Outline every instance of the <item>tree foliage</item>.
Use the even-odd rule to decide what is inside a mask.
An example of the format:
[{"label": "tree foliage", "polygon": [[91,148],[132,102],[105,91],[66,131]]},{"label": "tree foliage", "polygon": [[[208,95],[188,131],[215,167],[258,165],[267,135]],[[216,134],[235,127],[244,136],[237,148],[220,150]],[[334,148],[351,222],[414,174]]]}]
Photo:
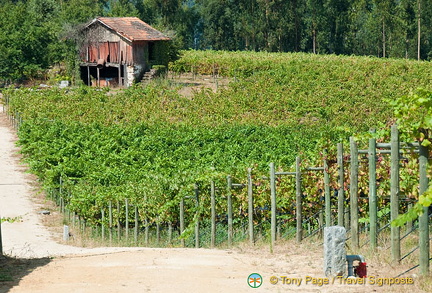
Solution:
[{"label": "tree foliage", "polygon": [[281,52],[310,52],[322,54],[370,55],[380,57],[408,58],[417,59],[419,51],[421,59],[430,59],[432,55],[432,6],[425,0],[378,1],[374,0],[286,0],[183,0],[66,0],[62,1],[44,0],[5,0],[0,2],[0,10],[4,16],[0,21],[0,47],[1,81],[35,77],[40,74],[51,65],[71,58],[73,44],[65,42],[64,33],[76,29],[76,25],[84,23],[97,16],[137,16],[157,28],[175,37],[175,44],[181,48],[228,50],[243,50]]}]

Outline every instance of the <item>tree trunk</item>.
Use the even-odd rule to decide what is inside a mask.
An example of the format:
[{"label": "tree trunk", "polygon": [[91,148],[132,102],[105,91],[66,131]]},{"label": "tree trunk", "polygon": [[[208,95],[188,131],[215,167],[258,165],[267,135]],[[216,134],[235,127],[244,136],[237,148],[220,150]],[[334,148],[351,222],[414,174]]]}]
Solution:
[{"label": "tree trunk", "polygon": [[383,58],[387,57],[386,56],[386,43],[385,28],[385,23],[383,18],[382,26],[382,30],[383,46]]},{"label": "tree trunk", "polygon": [[418,60],[420,60],[421,47],[421,0],[418,0],[418,53]]},{"label": "tree trunk", "polygon": [[312,39],[313,43],[313,54],[316,54],[316,31],[314,27],[312,31],[313,37],[313,41]]}]

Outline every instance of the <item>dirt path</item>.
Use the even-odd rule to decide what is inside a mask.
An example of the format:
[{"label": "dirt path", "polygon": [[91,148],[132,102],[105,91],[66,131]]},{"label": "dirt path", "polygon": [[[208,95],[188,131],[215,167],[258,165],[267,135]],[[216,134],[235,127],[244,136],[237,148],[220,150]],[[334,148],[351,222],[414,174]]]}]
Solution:
[{"label": "dirt path", "polygon": [[[301,246],[293,242],[286,242],[277,246],[273,254],[269,253],[268,247],[237,247],[231,250],[193,249],[174,248],[170,249],[148,248],[119,248],[105,247],[89,249],[60,244],[52,239],[59,238],[42,225],[42,215],[37,212],[44,208],[32,199],[31,177],[24,173],[25,168],[18,163],[17,149],[14,144],[16,138],[8,123],[4,114],[0,112],[0,216],[9,220],[2,223],[3,247],[5,254],[16,258],[14,265],[23,267],[15,278],[6,282],[0,282],[0,292],[42,292],[46,293],[71,292],[233,292],[302,292],[402,292],[415,288],[416,292],[419,286],[381,286],[368,284],[362,285],[349,285],[336,283],[320,285],[320,280],[323,276],[322,269],[322,244],[307,242]],[[389,265],[369,262],[368,275],[377,277],[390,276],[394,273]],[[253,273],[259,273],[264,281],[260,288],[254,290],[248,286],[248,276]],[[277,284],[273,285],[269,281],[273,276],[277,277]],[[297,279],[301,284],[292,284]]]},{"label": "dirt path", "polygon": [[52,236],[48,230],[42,225],[40,212],[44,209],[43,205],[36,203],[32,195],[35,192],[31,185],[31,176],[25,173],[26,169],[19,161],[18,148],[15,146],[16,136],[10,127],[5,115],[3,113],[3,108],[0,104],[0,216],[7,220],[2,223],[3,250],[6,255],[21,258],[34,258],[58,256],[62,255],[88,252],[92,253],[114,251],[123,251],[131,249],[117,248],[108,248],[86,249],[60,244],[52,240]]}]

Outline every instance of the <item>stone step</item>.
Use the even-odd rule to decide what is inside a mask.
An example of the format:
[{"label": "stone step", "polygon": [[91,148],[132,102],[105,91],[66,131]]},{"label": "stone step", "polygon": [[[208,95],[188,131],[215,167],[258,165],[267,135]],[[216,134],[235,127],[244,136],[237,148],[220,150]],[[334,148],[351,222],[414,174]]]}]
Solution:
[{"label": "stone step", "polygon": [[145,72],[143,76],[142,81],[146,81],[150,80],[154,78],[157,72],[157,70],[155,69],[150,69],[149,71]]}]

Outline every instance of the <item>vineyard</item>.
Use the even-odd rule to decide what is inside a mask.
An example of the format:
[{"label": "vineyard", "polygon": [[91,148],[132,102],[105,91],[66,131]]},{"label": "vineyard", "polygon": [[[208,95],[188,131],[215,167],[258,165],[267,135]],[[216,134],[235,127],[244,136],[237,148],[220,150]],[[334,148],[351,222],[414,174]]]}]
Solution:
[{"label": "vineyard", "polygon": [[[136,243],[149,245],[149,231],[154,231],[158,246],[161,237],[167,238],[167,245],[212,246],[246,239],[250,214],[256,235],[252,241],[270,238],[272,207],[269,163],[275,163],[276,172],[302,170],[302,212],[306,220],[302,225],[311,233],[324,222],[320,218],[324,204],[324,193],[332,190],[331,209],[336,211],[337,190],[349,190],[351,184],[349,175],[350,157],[346,153],[343,160],[348,164],[341,175],[337,162],[337,143],[348,149],[349,136],[355,136],[360,148],[367,148],[368,138],[375,138],[379,142],[389,140],[390,134],[389,125],[396,121],[394,101],[420,88],[431,90],[432,68],[428,62],[356,57],[244,52],[186,51],[182,58],[170,66],[170,78],[120,91],[82,87],[73,89],[10,89],[4,92],[8,112],[17,127],[21,149],[33,173],[37,175],[45,191],[54,198],[73,222],[77,217],[88,226],[98,227],[101,236],[113,239],[134,229]],[[279,237],[291,237],[296,231],[296,177],[274,178],[277,189],[277,230]],[[407,152],[401,164],[400,189],[408,203],[400,206],[400,212],[406,212],[409,203],[418,199],[418,164],[415,153]],[[230,78],[232,82],[215,92],[203,88],[191,97],[182,96],[177,91],[183,86],[175,80],[184,73],[212,75],[215,82],[221,76]],[[390,178],[390,162],[379,155],[377,168],[378,202],[381,211],[389,210]],[[367,196],[369,192],[366,164],[359,164],[359,218],[364,223],[368,222]],[[249,208],[247,185],[253,183],[253,210]],[[296,156],[301,156],[301,165],[296,166]],[[349,195],[343,205],[349,210]],[[406,140],[410,136],[402,131],[401,137]],[[327,179],[317,170],[325,170]],[[142,231],[146,240],[139,240]]]}]

